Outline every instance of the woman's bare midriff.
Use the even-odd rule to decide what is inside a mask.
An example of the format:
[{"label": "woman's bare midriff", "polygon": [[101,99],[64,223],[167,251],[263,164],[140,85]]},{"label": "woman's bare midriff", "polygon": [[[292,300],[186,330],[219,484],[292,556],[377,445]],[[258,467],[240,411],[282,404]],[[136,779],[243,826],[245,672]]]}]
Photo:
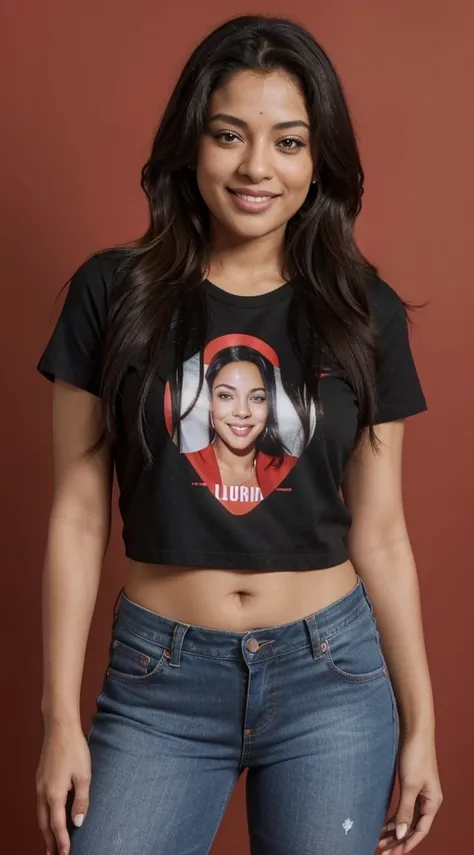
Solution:
[{"label": "woman's bare midriff", "polygon": [[357,576],[351,561],[324,570],[284,571],[229,570],[147,564],[131,560],[128,567],[124,593],[132,601],[151,611],[180,622],[214,629],[241,632],[283,624],[298,620],[328,606],[350,592],[357,584]]}]

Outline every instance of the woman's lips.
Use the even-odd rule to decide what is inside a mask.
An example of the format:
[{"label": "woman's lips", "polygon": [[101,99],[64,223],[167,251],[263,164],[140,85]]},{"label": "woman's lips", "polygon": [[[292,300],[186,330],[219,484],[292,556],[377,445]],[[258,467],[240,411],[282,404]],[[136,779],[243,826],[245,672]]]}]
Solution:
[{"label": "woman's lips", "polygon": [[244,425],[244,426],[228,424],[227,427],[229,427],[232,432],[235,436],[242,437],[247,437],[251,432],[254,426],[255,425]]},{"label": "woman's lips", "polygon": [[263,193],[261,197],[255,197],[247,196],[242,193],[237,193],[236,191],[228,190],[235,205],[242,211],[252,213],[259,213],[268,210],[279,196],[265,196]]}]

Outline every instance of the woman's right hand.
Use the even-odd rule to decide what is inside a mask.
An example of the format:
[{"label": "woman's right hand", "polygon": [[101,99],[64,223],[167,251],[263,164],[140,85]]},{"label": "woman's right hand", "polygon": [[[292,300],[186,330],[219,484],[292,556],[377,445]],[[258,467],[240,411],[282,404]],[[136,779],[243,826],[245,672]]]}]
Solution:
[{"label": "woman's right hand", "polygon": [[80,826],[88,810],[91,773],[90,751],[80,723],[72,725],[58,725],[46,726],[44,740],[36,777],[38,823],[46,842],[48,855],[70,855],[70,837],[67,830],[66,811],[67,795],[74,785],[74,799],[71,811],[72,819],[75,825]]}]

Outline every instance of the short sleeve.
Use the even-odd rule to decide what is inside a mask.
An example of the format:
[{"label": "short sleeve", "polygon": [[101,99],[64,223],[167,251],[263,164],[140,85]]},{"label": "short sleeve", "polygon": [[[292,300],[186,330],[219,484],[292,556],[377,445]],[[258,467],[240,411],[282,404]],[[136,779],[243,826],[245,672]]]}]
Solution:
[{"label": "short sleeve", "polygon": [[96,255],[91,257],[78,268],[71,279],[61,312],[49,341],[36,366],[38,371],[50,381],[59,378],[99,396],[105,322],[107,310],[107,285]]},{"label": "short sleeve", "polygon": [[379,322],[382,356],[377,381],[378,401],[374,424],[405,418],[427,410],[427,404],[414,360],[410,344],[408,323],[404,305],[397,293],[384,280],[378,280],[375,314]]}]

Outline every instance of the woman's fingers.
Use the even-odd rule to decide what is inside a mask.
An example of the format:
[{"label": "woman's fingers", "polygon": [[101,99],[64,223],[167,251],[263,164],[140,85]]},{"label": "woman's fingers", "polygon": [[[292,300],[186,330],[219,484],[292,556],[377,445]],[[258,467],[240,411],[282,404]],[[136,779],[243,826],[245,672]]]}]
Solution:
[{"label": "woman's fingers", "polygon": [[390,852],[390,855],[400,855],[406,851],[402,848],[406,844],[397,840],[394,833],[389,833],[386,838],[380,840],[378,846],[382,854],[383,853]]},{"label": "woman's fingers", "polygon": [[44,795],[38,795],[37,802],[37,810],[38,824],[45,841],[49,855],[53,855],[55,848],[55,839],[50,827],[49,816],[49,810],[46,798]]},{"label": "woman's fingers", "polygon": [[400,843],[396,839],[393,831],[389,831],[385,825],[386,836],[380,840],[379,847],[382,852],[389,852],[393,855],[407,855],[418,846],[421,841],[426,837],[430,830],[436,811],[431,814],[422,814],[419,819],[414,830],[408,833],[407,838]]},{"label": "woman's fingers", "polygon": [[426,836],[430,830],[433,821],[436,813],[436,809],[431,813],[427,812],[421,815],[417,823],[414,831],[409,840],[407,841],[403,850],[403,855],[412,851]]},{"label": "woman's fingers", "polygon": [[395,847],[400,847],[400,842],[396,837],[396,823],[393,818],[385,824],[382,828],[378,846],[382,852],[389,852],[393,855],[397,855],[397,853],[393,851]]},{"label": "woman's fingers", "polygon": [[48,799],[49,809],[49,816],[50,826],[55,838],[57,850],[57,855],[69,855],[70,849],[70,840],[66,824],[66,811],[65,807],[66,799],[66,793],[63,794],[55,793],[49,795]]},{"label": "woman's fingers", "polygon": [[401,791],[400,802],[396,813],[395,820],[396,825],[395,834],[399,841],[404,840],[411,828],[415,827],[420,812],[419,801],[419,794],[420,790],[417,782],[411,783],[401,780]]},{"label": "woman's fingers", "polygon": [[89,805],[90,775],[81,774],[81,775],[73,776],[74,790],[74,799],[71,810],[72,821],[76,827],[80,827],[85,819]]},{"label": "woman's fingers", "polygon": [[37,772],[38,821],[47,845],[49,855],[69,855],[71,847],[70,834],[70,819],[77,826],[81,825],[89,806],[89,792],[91,776],[91,764],[89,748],[81,728],[75,725],[71,729],[66,728],[48,731],[45,738]]}]

